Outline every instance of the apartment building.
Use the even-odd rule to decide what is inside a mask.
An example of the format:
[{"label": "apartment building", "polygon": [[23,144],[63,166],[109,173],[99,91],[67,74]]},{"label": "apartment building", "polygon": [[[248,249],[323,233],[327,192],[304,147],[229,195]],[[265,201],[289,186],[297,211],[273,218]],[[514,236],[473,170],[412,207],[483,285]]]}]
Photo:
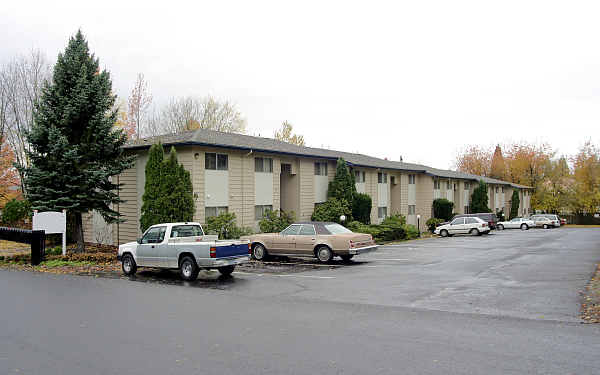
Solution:
[{"label": "apartment building", "polygon": [[193,131],[137,141],[125,146],[127,151],[137,156],[133,167],[115,178],[123,186],[119,194],[126,201],[115,208],[124,216],[125,223],[106,225],[98,214],[86,215],[84,228],[87,241],[114,244],[133,241],[140,236],[139,220],[145,181],[145,169],[149,147],[159,141],[166,147],[174,146],[178,154],[178,160],[191,173],[196,210],[193,220],[204,223],[207,217],[226,212],[236,213],[238,225],[256,229],[265,210],[293,211],[298,220],[309,220],[316,205],[326,201],[328,184],[334,177],[338,158],[344,158],[355,177],[357,191],[371,195],[372,201],[371,221],[377,223],[392,214],[399,213],[406,216],[408,224],[420,225],[420,230],[426,230],[425,223],[432,215],[432,201],[437,198],[445,198],[454,202],[455,213],[469,213],[471,193],[481,178],[488,183],[491,209],[509,211],[513,189],[518,189],[521,197],[521,214],[529,212],[529,187],[513,184],[503,181],[453,171],[436,169],[421,165],[381,159],[365,155],[315,148],[297,146],[272,139],[200,129]]}]

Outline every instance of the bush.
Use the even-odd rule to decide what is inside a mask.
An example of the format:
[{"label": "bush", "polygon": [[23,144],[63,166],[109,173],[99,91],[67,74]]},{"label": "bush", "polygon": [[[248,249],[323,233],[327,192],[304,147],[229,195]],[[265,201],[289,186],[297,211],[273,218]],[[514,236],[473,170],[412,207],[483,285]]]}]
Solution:
[{"label": "bush", "polygon": [[393,215],[388,217],[380,224],[374,224],[368,225],[355,221],[348,223],[348,228],[354,232],[370,234],[376,242],[401,240],[406,238],[406,225],[404,216],[400,215]]},{"label": "bush", "polygon": [[443,198],[439,198],[434,200],[432,205],[433,209],[434,217],[437,218],[442,219],[445,221],[449,221],[452,217],[452,212],[454,207],[454,203],[446,199]]},{"label": "bush", "polygon": [[415,225],[407,225],[406,228],[406,238],[409,239],[414,239],[419,237],[419,231]]},{"label": "bush", "polygon": [[488,188],[486,183],[480,180],[478,185],[473,191],[471,198],[471,211],[474,213],[487,213],[491,212],[488,206],[489,197],[488,196]]},{"label": "bush", "polygon": [[426,224],[430,232],[434,233],[435,228],[445,221],[445,220],[437,218],[431,218],[426,221]]},{"label": "bush", "polygon": [[348,218],[352,217],[351,216],[351,210],[347,201],[334,198],[329,198],[326,202],[316,205],[313,213],[310,219],[314,221],[333,222],[340,223],[340,216],[344,215]]},{"label": "bush", "polygon": [[279,214],[275,211],[268,210],[264,213],[263,218],[259,223],[259,227],[261,232],[266,233],[276,233],[280,232],[295,221],[295,216],[294,212],[287,212],[280,210]]},{"label": "bush", "polygon": [[236,239],[242,236],[252,234],[252,229],[246,228],[238,227],[236,223],[236,215],[233,213],[223,213],[217,216],[208,217],[205,228],[208,234],[217,234],[219,239]]},{"label": "bush", "polygon": [[11,201],[7,202],[3,210],[2,215],[2,223],[9,225],[14,224],[31,216],[31,204],[26,200],[20,200],[12,199]]},{"label": "bush", "polygon": [[406,225],[406,219],[403,215],[399,214],[394,214],[392,215],[387,217],[382,221],[381,225],[389,225],[402,226]]},{"label": "bush", "polygon": [[352,209],[352,215],[353,219],[365,224],[370,224],[370,220],[372,205],[372,201],[371,197],[367,194],[359,193],[355,193]]}]

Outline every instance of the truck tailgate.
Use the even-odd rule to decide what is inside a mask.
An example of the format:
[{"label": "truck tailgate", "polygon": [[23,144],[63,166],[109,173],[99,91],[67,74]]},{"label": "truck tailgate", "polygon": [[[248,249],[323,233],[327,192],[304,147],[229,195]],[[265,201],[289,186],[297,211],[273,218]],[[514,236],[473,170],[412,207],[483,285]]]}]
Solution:
[{"label": "truck tailgate", "polygon": [[[241,244],[218,245],[218,243],[216,247],[216,258],[222,258],[238,256],[245,255],[249,255],[249,246],[248,243]],[[212,251],[211,254],[212,256]]]}]

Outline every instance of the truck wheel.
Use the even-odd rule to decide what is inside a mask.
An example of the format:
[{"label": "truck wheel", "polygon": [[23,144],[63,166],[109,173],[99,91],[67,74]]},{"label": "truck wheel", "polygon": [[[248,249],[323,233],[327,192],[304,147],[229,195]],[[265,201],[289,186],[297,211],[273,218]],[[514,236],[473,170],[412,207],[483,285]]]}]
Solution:
[{"label": "truck wheel", "polygon": [[440,231],[441,238],[442,237],[448,237],[449,234],[447,230],[444,229]]},{"label": "truck wheel", "polygon": [[318,260],[322,263],[329,263],[333,258],[333,254],[330,248],[326,246],[321,246],[316,249],[316,255]]},{"label": "truck wheel", "polygon": [[340,255],[341,259],[345,262],[349,262],[353,257],[355,255],[351,254],[343,254],[345,255]]},{"label": "truck wheel", "polygon": [[199,268],[198,268],[194,259],[189,256],[185,256],[181,261],[179,270],[181,278],[187,281],[192,281],[196,280],[199,272]]},{"label": "truck wheel", "polygon": [[256,260],[263,261],[267,258],[268,254],[266,249],[265,248],[262,244],[256,244],[252,249],[252,257]]},{"label": "truck wheel", "polygon": [[132,255],[128,254],[125,254],[122,259],[122,269],[125,275],[126,275],[130,276],[135,274],[137,270],[137,266],[134,259],[133,259]]},{"label": "truck wheel", "polygon": [[219,267],[218,270],[222,275],[226,276],[230,276],[233,272],[235,268],[235,265],[231,265],[227,266]]}]

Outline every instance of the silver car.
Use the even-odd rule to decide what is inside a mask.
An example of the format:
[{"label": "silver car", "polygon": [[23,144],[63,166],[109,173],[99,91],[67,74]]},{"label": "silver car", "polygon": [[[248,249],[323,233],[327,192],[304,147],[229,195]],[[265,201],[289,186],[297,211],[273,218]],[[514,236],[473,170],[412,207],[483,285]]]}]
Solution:
[{"label": "silver car", "polygon": [[490,228],[488,223],[477,217],[461,217],[453,220],[449,223],[440,226],[435,229],[434,233],[439,235],[443,237],[447,237],[456,234],[464,234],[477,235],[486,234],[490,232]]},{"label": "silver car", "polygon": [[544,229],[552,228],[558,226],[560,226],[560,224],[556,225],[554,221],[545,216],[539,215],[535,215],[530,218],[530,219],[534,221],[536,227],[540,227]]},{"label": "silver car", "polygon": [[516,229],[527,230],[531,228],[536,226],[534,221],[530,219],[519,217],[511,219],[510,221],[497,222],[497,230],[512,229]]}]

